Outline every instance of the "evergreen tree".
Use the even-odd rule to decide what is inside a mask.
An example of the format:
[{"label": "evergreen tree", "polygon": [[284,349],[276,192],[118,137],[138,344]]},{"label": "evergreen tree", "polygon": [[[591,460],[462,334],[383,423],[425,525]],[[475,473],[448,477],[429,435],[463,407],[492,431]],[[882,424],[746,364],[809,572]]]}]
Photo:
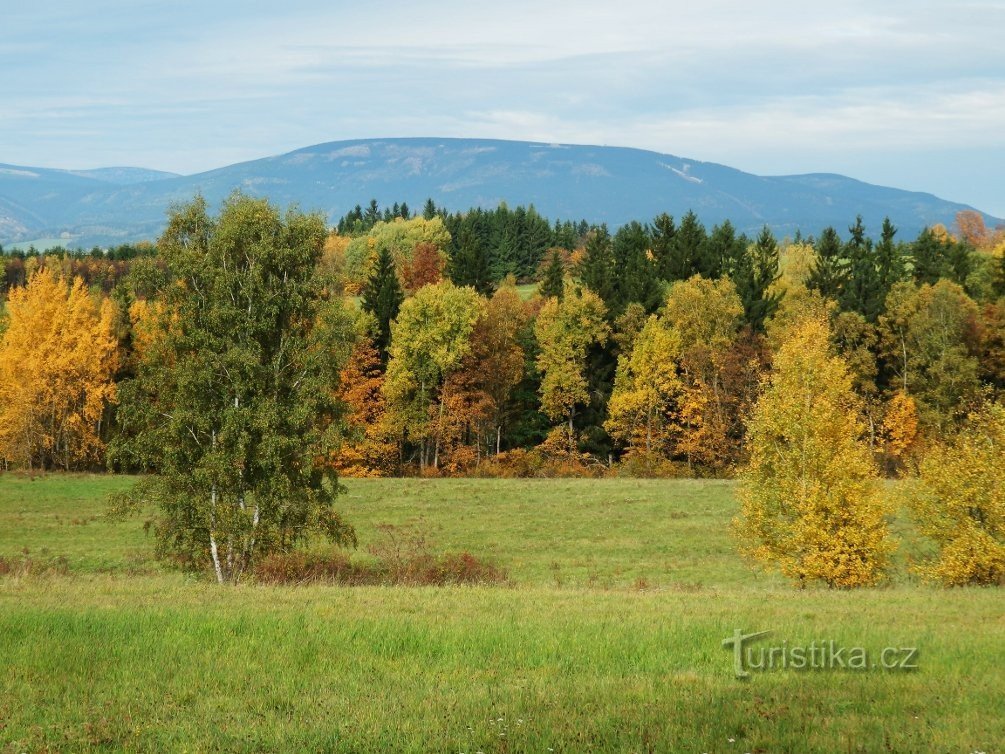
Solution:
[{"label": "evergreen tree", "polygon": [[930,229],[925,227],[911,246],[912,266],[912,272],[915,282],[920,285],[926,284],[933,285],[941,278],[947,276],[948,266],[946,243]]},{"label": "evergreen tree", "polygon": [[683,217],[674,237],[671,270],[671,280],[685,280],[699,272],[698,261],[703,243],[706,239],[706,231],[693,211],[688,211]]},{"label": "evergreen tree", "polygon": [[558,249],[552,249],[548,257],[548,263],[545,269],[539,288],[540,293],[544,298],[554,297],[561,300],[564,288],[564,267],[560,253]]},{"label": "evergreen tree", "polygon": [[617,296],[617,291],[615,275],[615,262],[610,234],[605,224],[593,230],[587,240],[584,256],[579,266],[578,274],[582,283],[601,298],[609,312],[611,303],[615,301]]},{"label": "evergreen tree", "polygon": [[614,237],[612,247],[615,265],[617,292],[615,301],[609,303],[609,314],[615,318],[620,315],[628,304],[635,302],[641,304],[648,313],[654,312],[662,302],[663,290],[657,277],[655,265],[649,256],[650,235],[637,220],[619,228]]},{"label": "evergreen tree", "polygon": [[776,292],[769,293],[769,287],[779,278],[779,249],[775,238],[770,229],[765,225],[754,244],[748,247],[736,268],[732,277],[744,306],[744,320],[756,332],[764,332],[765,321],[773,315],[779,305],[782,295]]},{"label": "evergreen tree", "polygon": [[362,309],[375,317],[377,324],[374,342],[383,363],[386,363],[391,337],[391,322],[397,317],[404,295],[398,277],[394,260],[390,250],[383,248],[378,255],[374,271],[362,290]]},{"label": "evergreen tree", "polygon": [[833,227],[826,227],[814,245],[816,256],[807,283],[808,287],[819,291],[825,298],[838,299],[843,292],[848,276],[847,265],[841,241],[839,236]]},{"label": "evergreen tree", "polygon": [[730,221],[726,220],[720,225],[715,226],[711,234],[699,245],[696,263],[696,270],[703,278],[714,279],[731,274],[744,255],[746,244],[746,239],[736,236],[735,230]]},{"label": "evergreen tree", "polygon": [[887,216],[883,222],[880,241],[877,245],[875,254],[879,292],[883,303],[895,283],[902,281],[905,276],[905,268],[903,250],[894,240],[897,230]]},{"label": "evergreen tree", "polygon": [[364,230],[369,230],[381,220],[381,213],[376,199],[371,199],[369,204],[363,215],[363,220]]},{"label": "evergreen tree", "polygon": [[871,241],[866,238],[861,215],[858,215],[855,224],[849,228],[850,237],[845,246],[845,256],[848,266],[848,276],[840,297],[840,304],[843,310],[859,312],[870,322],[874,322],[882,311],[885,299],[885,293],[882,288]]},{"label": "evergreen tree", "polygon": [[423,218],[427,220],[432,220],[437,214],[437,208],[432,198],[427,198],[426,202],[425,202],[422,214]]},{"label": "evergreen tree", "polygon": [[683,278],[676,276],[674,266],[674,246],[676,231],[673,217],[666,213],[662,213],[654,219],[650,232],[651,236],[651,246],[656,268],[656,275],[661,279],[667,282],[672,282]]},{"label": "evergreen tree", "polygon": [[458,238],[455,252],[451,257],[448,269],[450,279],[456,286],[470,286],[483,295],[490,295],[493,289],[493,281],[489,260],[484,244],[472,228],[468,227],[462,227],[460,237]]}]

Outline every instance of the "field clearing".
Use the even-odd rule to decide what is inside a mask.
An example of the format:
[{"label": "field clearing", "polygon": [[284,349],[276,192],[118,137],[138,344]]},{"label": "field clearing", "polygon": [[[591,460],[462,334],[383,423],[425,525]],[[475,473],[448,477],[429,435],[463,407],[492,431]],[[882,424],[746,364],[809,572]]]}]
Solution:
[{"label": "field clearing", "polygon": [[[0,577],[0,751],[80,750],[92,747],[145,751],[399,751],[966,752],[998,752],[1005,737],[1005,601],[999,589],[939,589],[915,583],[903,565],[919,548],[909,537],[893,586],[858,591],[794,590],[778,578],[753,571],[736,554],[727,526],[736,509],[731,483],[718,481],[556,480],[349,480],[341,506],[358,528],[362,549],[379,537],[378,524],[390,523],[425,532],[439,551],[468,550],[507,569],[513,585],[498,587],[267,587],[251,584],[228,589],[162,569],[153,559],[141,516],[115,522],[104,519],[107,493],[133,483],[128,477],[56,475],[38,479],[0,475],[0,555],[66,560],[67,574]],[[735,679],[731,653],[720,644],[737,629],[765,631],[793,646],[828,640],[878,653],[884,647],[919,647],[917,671],[776,671]],[[910,534],[909,522],[898,517],[897,530]]]}]

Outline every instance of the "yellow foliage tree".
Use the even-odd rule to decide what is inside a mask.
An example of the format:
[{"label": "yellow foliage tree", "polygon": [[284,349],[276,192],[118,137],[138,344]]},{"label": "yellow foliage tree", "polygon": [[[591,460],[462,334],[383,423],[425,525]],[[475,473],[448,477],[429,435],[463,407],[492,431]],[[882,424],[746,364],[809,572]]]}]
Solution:
[{"label": "yellow foliage tree", "polygon": [[830,333],[825,319],[810,318],[793,328],[775,358],[773,370],[748,426],[749,461],[740,490],[741,514],[734,523],[744,553],[775,567],[801,585],[819,580],[833,587],[854,587],[876,583],[883,575],[892,546],[876,474],[868,449],[860,440],[864,429],[847,364],[829,351]]},{"label": "yellow foliage tree", "polygon": [[652,315],[635,338],[630,352],[619,357],[613,392],[608,405],[609,418],[605,423],[605,428],[613,438],[627,445],[631,452],[644,452],[648,457],[655,453],[664,455],[669,451],[668,444],[675,425],[674,417],[683,387],[677,373],[676,360],[680,357],[681,346],[679,333]]},{"label": "yellow foliage tree", "polygon": [[911,500],[923,532],[937,543],[940,553],[935,561],[920,568],[924,574],[947,585],[984,584],[1005,584],[1005,436],[1005,407],[996,402],[969,417],[966,425],[953,442],[937,446],[922,460],[918,492]]},{"label": "yellow foliage tree", "polygon": [[913,398],[902,391],[897,391],[889,401],[886,410],[883,423],[883,432],[886,442],[886,452],[895,459],[899,461],[904,460],[915,446],[918,435],[918,416],[917,407]]},{"label": "yellow foliage tree", "polygon": [[99,461],[104,447],[100,437],[101,422],[106,406],[115,399],[116,389],[113,379],[118,363],[114,305],[107,299],[97,304],[78,277],[71,286],[56,278],[50,270],[44,267],[33,275],[26,287],[12,291],[8,303],[8,326],[0,343],[0,456],[8,462],[27,467],[58,467],[66,469]]}]

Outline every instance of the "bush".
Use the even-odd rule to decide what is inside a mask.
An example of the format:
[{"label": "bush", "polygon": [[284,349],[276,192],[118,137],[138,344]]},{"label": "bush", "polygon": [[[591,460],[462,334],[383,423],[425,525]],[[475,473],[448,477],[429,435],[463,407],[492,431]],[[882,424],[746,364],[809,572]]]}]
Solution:
[{"label": "bush", "polygon": [[261,584],[302,584],[321,583],[348,586],[379,585],[433,586],[504,583],[509,579],[504,571],[466,551],[453,554],[433,554],[426,534],[420,530],[386,524],[377,527],[381,536],[369,549],[370,558],[353,561],[342,552],[295,551],[287,553],[275,553],[258,561],[253,574]]}]

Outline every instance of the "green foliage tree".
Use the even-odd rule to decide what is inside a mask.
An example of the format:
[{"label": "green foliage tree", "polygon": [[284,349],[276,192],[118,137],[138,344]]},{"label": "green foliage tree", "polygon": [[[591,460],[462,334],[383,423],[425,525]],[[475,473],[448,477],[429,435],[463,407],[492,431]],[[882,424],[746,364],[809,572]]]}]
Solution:
[{"label": "green foliage tree", "polygon": [[438,468],[440,447],[438,434],[434,431],[433,418],[442,419],[445,408],[440,396],[444,380],[460,367],[464,358],[472,351],[471,335],[486,303],[471,287],[457,287],[447,280],[434,285],[427,285],[403,303],[397,319],[392,326],[392,338],[384,391],[394,423],[407,440],[418,448],[420,468]]},{"label": "green foliage tree", "polygon": [[493,277],[488,256],[485,247],[475,233],[469,228],[463,228],[457,241],[455,253],[451,257],[448,267],[448,273],[451,280],[456,286],[470,286],[483,295],[490,295],[493,289]]},{"label": "green foliage tree", "polygon": [[340,407],[334,396],[338,372],[348,355],[353,325],[339,304],[325,304],[315,269],[327,233],[322,217],[289,211],[284,215],[266,202],[237,195],[226,201],[217,220],[211,219],[201,198],[173,211],[158,248],[174,282],[158,292],[163,311],[159,332],[148,347],[135,379],[121,385],[119,420],[123,431],[113,451],[120,463],[153,471],[118,502],[122,511],[152,500],[159,508],[156,529],[159,555],[196,570],[211,566],[219,582],[237,582],[259,555],[287,549],[317,532],[342,545],[356,542],[353,530],[332,507],[339,488],[332,472],[314,462],[332,453],[339,430]]},{"label": "green foliage tree", "polygon": [[918,288],[906,282],[895,285],[887,301],[886,311],[879,319],[882,355],[891,373],[889,382],[915,398],[923,425],[930,430],[946,430],[958,421],[960,415],[977,396],[980,388],[977,355],[980,347],[977,306],[958,285],[947,280],[940,280],[934,285],[924,285]]},{"label": "green foliage tree", "polygon": [[744,321],[756,332],[763,334],[766,320],[773,316],[782,298],[782,293],[772,287],[779,278],[779,248],[774,236],[768,227],[764,226],[753,245],[749,246],[739,260],[732,277],[744,306]]},{"label": "green foliage tree", "polygon": [[362,309],[373,315],[376,322],[374,341],[382,363],[386,363],[388,350],[391,339],[391,324],[397,316],[404,298],[393,257],[389,248],[384,248],[379,252],[375,268],[362,292]]},{"label": "green foliage tree", "polygon": [[688,271],[677,269],[675,262],[674,249],[676,230],[673,217],[666,213],[662,213],[654,219],[650,230],[652,254],[655,263],[657,276],[662,280],[668,282],[685,279],[691,275]]},{"label": "green foliage tree", "polygon": [[613,239],[612,248],[613,253],[616,290],[614,301],[608,302],[609,316],[618,317],[630,303],[640,303],[648,313],[655,311],[663,299],[663,288],[659,281],[655,262],[651,255],[650,244],[651,238],[646,229],[639,222],[631,222],[618,230]]},{"label": "green foliage tree", "polygon": [[588,351],[592,345],[605,343],[609,335],[606,309],[600,297],[590,290],[567,283],[566,291],[561,300],[554,298],[548,299],[542,308],[535,325],[535,335],[540,348],[536,363],[543,375],[540,388],[542,410],[551,420],[567,422],[570,450],[574,449],[575,437],[574,423],[577,407],[589,401],[588,384],[586,372]]},{"label": "green foliage tree", "polygon": [[607,312],[611,304],[616,303],[617,296],[616,275],[616,265],[611,237],[605,224],[590,232],[585,248],[583,257],[578,268],[579,279],[588,289],[601,298]]},{"label": "green foliage tree", "polygon": [[848,279],[848,268],[843,246],[836,230],[832,227],[828,227],[821,234],[814,246],[816,254],[807,283],[807,287],[812,290],[817,290],[826,298],[836,300],[840,299]]},{"label": "green foliage tree", "polygon": [[539,293],[546,298],[561,298],[564,291],[564,283],[565,271],[563,262],[560,253],[558,249],[552,249],[548,257],[548,263],[545,269],[539,288]]},{"label": "green foliage tree", "polygon": [[866,237],[861,215],[859,215],[854,225],[849,228],[850,237],[845,246],[844,255],[848,265],[845,283],[840,293],[840,305],[843,310],[857,312],[864,316],[868,322],[874,322],[883,309],[885,298],[871,240]]}]

